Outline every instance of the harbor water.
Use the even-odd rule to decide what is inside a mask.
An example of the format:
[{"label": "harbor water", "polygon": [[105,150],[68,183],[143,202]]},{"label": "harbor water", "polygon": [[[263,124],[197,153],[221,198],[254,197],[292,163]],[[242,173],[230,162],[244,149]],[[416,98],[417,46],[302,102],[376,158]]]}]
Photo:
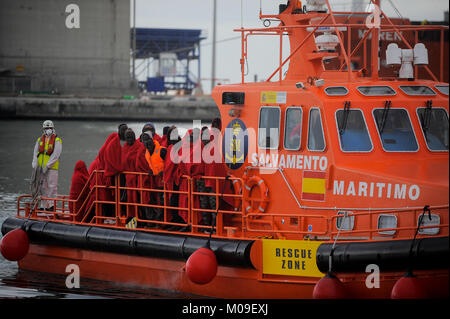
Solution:
[{"label": "harbor water", "polygon": [[[187,296],[171,292],[124,286],[81,278],[80,288],[67,288],[65,284],[66,276],[36,273],[19,270],[16,262],[9,262],[0,255],[0,298],[166,298],[187,298]],[[36,140],[42,133],[42,120],[0,120],[0,180],[0,226],[7,217],[16,215],[18,196],[30,193],[30,178],[32,170],[31,166],[34,146]],[[83,160],[88,167],[95,158],[109,134],[117,131],[117,127],[122,122],[54,120],[56,134],[62,139],[62,153],[60,159],[60,166],[58,184],[58,194],[69,194],[72,174],[75,164],[78,160]],[[171,125],[177,125],[181,137],[194,123],[175,123],[155,122],[156,132],[161,135],[164,126]],[[145,122],[126,122],[135,132],[138,137]],[[205,126],[210,123],[200,123]]]}]

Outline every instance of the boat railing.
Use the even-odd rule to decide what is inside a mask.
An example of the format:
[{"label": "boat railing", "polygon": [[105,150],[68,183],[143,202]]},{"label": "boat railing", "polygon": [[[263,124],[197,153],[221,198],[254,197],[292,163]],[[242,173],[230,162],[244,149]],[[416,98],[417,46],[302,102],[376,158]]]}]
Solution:
[{"label": "boat railing", "polygon": [[[248,37],[256,35],[270,35],[279,37],[279,61],[278,66],[265,81],[270,82],[278,74],[279,83],[283,80],[283,67],[292,59],[297,59],[299,50],[307,45],[318,31],[333,31],[339,37],[339,52],[320,52],[316,51],[309,53],[305,56],[306,60],[311,61],[323,58],[325,56],[334,56],[339,60],[339,64],[333,71],[347,72],[349,80],[357,77],[369,75],[373,78],[378,79],[378,71],[370,72],[370,70],[378,70],[379,42],[376,47],[371,44],[371,38],[377,36],[381,32],[393,32],[407,49],[412,49],[419,40],[419,33],[425,31],[439,32],[439,59],[430,60],[434,65],[425,65],[424,69],[427,77],[435,81],[444,82],[445,52],[445,31],[448,31],[448,26],[434,25],[427,25],[395,24],[380,8],[382,19],[379,25],[352,23],[337,23],[335,15],[337,14],[350,16],[355,13],[331,11],[329,6],[329,13],[298,13],[295,20],[297,24],[289,25],[282,22],[279,26],[247,29],[242,27],[233,31],[241,32],[241,82],[245,84],[246,67],[248,56]],[[301,29],[305,30],[303,37],[296,46],[291,48],[290,54],[283,60],[283,37]],[[354,70],[349,66],[356,54],[361,55],[359,64],[361,68]],[[260,19],[266,20],[281,19],[282,14],[278,15],[260,15]],[[351,32],[358,33],[362,31],[363,35],[352,48],[352,41],[355,35]],[[370,62],[367,52],[370,48],[371,57]],[[419,75],[417,67],[415,65],[415,74]],[[318,19],[318,22],[311,22]]]},{"label": "boat railing", "polygon": [[[164,231],[171,226],[184,227],[183,233],[190,232],[200,234],[208,233],[212,229],[219,236],[241,236],[243,212],[232,205],[226,204],[227,199],[242,201],[244,195],[231,193],[231,182],[237,180],[243,188],[243,180],[236,177],[212,177],[204,176],[192,178],[188,176],[182,176],[179,181],[186,186],[184,190],[167,190],[165,185],[157,186],[144,185],[144,179],[149,177],[147,173],[131,172],[123,172],[114,176],[111,185],[105,185],[102,176],[105,171],[95,170],[91,174],[84,187],[76,199],[71,199],[66,195],[60,195],[55,198],[41,196],[34,202],[31,195],[21,195],[17,201],[17,216],[47,221],[64,222],[111,227],[125,228],[130,219],[134,217],[136,222],[133,228],[156,231]],[[194,183],[199,180],[211,180],[214,184],[216,191],[200,192],[196,188]],[[201,207],[197,204],[200,196],[214,197],[216,206],[208,208]],[[148,218],[145,213],[146,209],[162,211],[160,219]],[[49,211],[39,207],[38,201],[47,200],[53,202],[53,209]],[[210,214],[214,216],[215,223],[207,224],[201,223],[201,214]],[[170,199],[171,195],[184,195],[186,205],[176,202],[171,204]],[[125,177],[136,176],[137,185],[131,186],[120,181]],[[126,199],[123,194],[134,194],[138,194],[138,200]],[[172,218],[181,212],[185,212],[185,220]],[[226,180],[229,180],[229,190],[225,193]],[[144,202],[145,194],[150,200]],[[240,221],[238,226],[235,222],[236,218]]]},{"label": "boat railing", "polygon": [[[442,206],[406,208],[398,209],[363,211],[357,211],[346,213],[346,218],[354,218],[350,224],[355,224],[354,229],[349,230],[343,229],[339,230],[337,221],[340,220],[342,226],[344,215],[342,214],[332,216],[330,225],[331,227],[330,232],[333,239],[339,234],[342,238],[357,236],[366,236],[370,240],[397,239],[407,239],[412,237],[418,229],[421,231],[428,229],[436,229],[435,235],[440,234],[448,234],[449,228],[449,222],[448,217],[449,209],[449,205],[442,205]],[[380,218],[389,217],[394,219],[397,227],[380,227]],[[427,214],[427,208],[429,209],[429,213],[435,215],[439,215],[439,224],[427,225],[426,221],[429,217]],[[419,226],[420,217],[424,213],[422,224]]]},{"label": "boat railing", "polygon": [[[100,170],[96,170],[91,173],[82,190],[76,199],[72,199],[67,195],[59,195],[55,198],[40,196],[37,199],[30,195],[22,195],[18,197],[17,212],[17,216],[21,216],[23,212],[25,217],[33,217],[33,219],[41,219],[46,220],[51,219],[58,220],[62,220],[74,222],[85,222],[87,215],[86,213],[83,220],[77,220],[77,217],[82,217],[81,213],[92,209],[94,205],[101,204],[115,204],[115,201],[109,201],[99,200],[99,189],[114,191],[114,186],[101,185],[101,177],[104,171]],[[50,211],[40,207],[39,202],[46,201],[51,202],[53,209]],[[104,218],[100,213],[94,217],[94,221]],[[72,209],[69,207],[73,205]],[[97,200],[92,199],[97,198]]]},{"label": "boat railing", "polygon": [[[136,172],[123,172],[117,176],[118,193],[116,207],[116,214],[121,225],[125,225],[129,218],[135,218],[138,224],[145,228],[168,226],[189,226],[190,214],[189,200],[187,207],[183,207],[171,205],[168,195],[184,195],[188,197],[191,191],[191,177],[183,175],[180,179],[181,183],[185,182],[187,187],[186,191],[174,190],[167,190],[164,184],[160,187],[144,187],[144,179],[148,174]],[[120,185],[121,176],[133,176],[137,178],[137,186]],[[181,219],[176,222],[172,222],[170,217],[181,211],[186,212],[187,218],[187,222],[181,222]],[[162,219],[156,219],[146,218],[145,210],[149,210],[156,212],[160,211]],[[126,191],[128,195],[136,194],[138,198],[136,202],[122,196]],[[151,200],[147,202],[144,201],[145,195],[151,197]]]},{"label": "boat railing", "polygon": [[[321,210],[314,207],[302,207],[302,214],[287,212],[283,214],[277,213],[264,213],[264,222],[254,223],[255,220],[261,219],[261,214],[253,213],[245,215],[247,233],[267,233],[279,238],[295,238],[300,239],[341,240],[375,240],[410,239],[418,229],[424,233],[418,233],[418,237],[427,237],[448,234],[449,230],[449,205],[427,207],[431,215],[439,215],[439,224],[427,225],[426,221],[429,217],[423,208],[379,209],[367,210],[331,208]],[[396,225],[391,227],[380,226],[380,217],[386,216],[393,217]],[[419,217],[423,214],[424,220],[418,228]],[[425,229],[434,230],[432,235],[426,234]],[[330,209],[334,211],[335,215],[330,215]]]},{"label": "boat railing", "polygon": [[[253,204],[262,198],[246,198],[245,192],[235,193],[231,185],[233,181],[239,181],[241,190],[244,185],[243,179],[235,177],[181,176],[181,182],[186,184],[183,190],[169,190],[164,187],[144,186],[144,179],[149,176],[145,173],[124,172],[113,177],[110,185],[103,185],[101,177],[104,171],[93,171],[77,199],[71,199],[67,196],[61,195],[56,198],[41,197],[40,200],[50,200],[55,204],[52,212],[33,206],[31,194],[18,197],[17,216],[41,220],[110,227],[125,228],[131,217],[135,217],[136,223],[133,228],[148,231],[165,231],[172,226],[183,228],[185,233],[206,234],[213,230],[217,236],[240,238],[263,237],[294,239],[311,239],[334,240],[337,236],[339,240],[382,240],[411,238],[416,232],[420,215],[425,213],[423,207],[388,209],[357,209],[329,207],[312,207],[300,206],[292,211],[288,209],[282,212],[268,212],[248,211],[244,209],[243,201]],[[430,214],[439,215],[439,223],[431,225],[423,224],[420,228],[419,237],[448,234],[449,222],[449,205],[429,206]],[[380,216],[390,216],[396,221],[396,225],[380,226]],[[137,180],[136,187],[120,183],[124,176],[136,176]],[[146,216],[144,212],[149,209],[161,211],[161,218],[157,219]],[[197,184],[199,180],[208,181],[211,187],[207,190],[199,190]],[[126,199],[121,196],[124,192],[140,194],[136,200]],[[183,203],[170,201],[172,195],[185,197]],[[206,199],[214,198],[214,204],[206,207],[200,204]],[[204,222],[202,218],[206,213],[211,215],[209,224]],[[184,212],[185,219],[174,219],[175,214]],[[111,197],[100,196],[100,192],[110,192]],[[438,230],[431,235],[427,234],[426,229]],[[144,202],[145,194],[150,195]]]},{"label": "boat railing", "polygon": [[[199,176],[192,179],[192,190],[190,199],[192,215],[192,227],[200,231],[213,231],[213,226],[218,236],[236,236],[238,231],[243,236],[245,232],[245,227],[241,227],[244,223],[244,213],[242,205],[232,205],[226,202],[242,202],[243,198],[243,194],[236,194],[231,192],[233,180],[240,183],[241,190],[244,185],[243,180],[237,177],[221,177]],[[198,181],[203,181],[206,185],[207,181],[214,183],[215,193],[212,189],[210,192],[201,192],[193,186]],[[208,208],[201,207],[201,202],[197,205],[197,198],[200,202],[200,197],[203,197],[204,201],[213,198],[213,204]],[[210,221],[216,221],[209,224],[202,224],[200,218],[202,214],[211,214]]]}]

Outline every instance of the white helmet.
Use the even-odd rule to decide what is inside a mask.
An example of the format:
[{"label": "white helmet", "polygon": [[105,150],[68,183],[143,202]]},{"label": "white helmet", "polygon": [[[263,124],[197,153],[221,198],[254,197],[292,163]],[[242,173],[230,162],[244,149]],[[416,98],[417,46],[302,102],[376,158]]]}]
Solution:
[{"label": "white helmet", "polygon": [[43,129],[49,128],[53,128],[54,126],[52,121],[51,120],[47,120],[43,122]]}]

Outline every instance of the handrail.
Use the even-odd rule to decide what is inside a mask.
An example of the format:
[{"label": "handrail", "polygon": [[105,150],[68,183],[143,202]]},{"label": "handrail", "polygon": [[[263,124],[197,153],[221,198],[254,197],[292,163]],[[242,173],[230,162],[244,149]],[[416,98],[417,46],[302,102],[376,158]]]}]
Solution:
[{"label": "handrail", "polygon": [[[140,223],[139,230],[146,231],[169,232],[161,226],[191,226],[191,230],[184,232],[207,236],[204,232],[212,229],[214,225],[202,225],[197,221],[200,213],[216,214],[215,236],[226,237],[226,233],[233,228],[233,238],[250,238],[270,234],[275,237],[282,238],[295,238],[318,237],[331,239],[337,234],[336,219],[343,216],[336,214],[341,211],[347,211],[349,216],[354,218],[356,227],[351,230],[340,230],[340,240],[349,240],[356,235],[367,235],[367,240],[374,240],[375,236],[385,239],[398,239],[409,238],[416,228],[417,217],[424,207],[381,208],[383,209],[367,208],[309,207],[301,205],[297,198],[298,210],[279,213],[247,213],[242,204],[236,208],[230,209],[220,206],[219,199],[224,198],[234,199],[241,203],[252,198],[244,198],[244,191],[240,194],[221,192],[220,183],[224,183],[226,177],[199,176],[195,177],[183,176],[187,183],[187,190],[180,191],[163,189],[129,186],[121,186],[119,174],[115,178],[115,186],[106,186],[98,183],[98,172],[91,174],[88,184],[95,178],[96,182],[93,187],[89,187],[89,193],[82,205],[74,212],[68,211],[66,204],[77,201],[64,196],[59,196],[55,198],[41,197],[41,199],[53,200],[55,204],[55,211],[45,211],[37,208],[31,213],[29,203],[22,203],[32,195],[20,195],[17,200],[17,217],[27,217],[30,213],[32,219],[59,222],[70,222],[74,224],[91,225],[106,227],[125,228],[126,217],[121,212],[122,207],[137,210],[141,207],[164,209],[164,218],[160,220],[148,220],[136,214],[136,220]],[[163,203],[153,202],[146,203],[141,200],[136,203],[122,201],[119,195],[120,191],[128,191],[149,192],[168,194],[185,194],[188,198],[188,207],[171,206],[166,195]],[[373,220],[382,214],[392,214],[407,217],[400,220],[404,221],[395,228],[381,229],[381,231],[395,231],[395,235],[387,235],[381,234],[377,226],[373,226]],[[424,229],[440,227],[442,233],[448,233],[449,227],[447,213],[449,209],[449,205],[430,206],[431,211],[441,216],[441,225],[420,226]],[[194,187],[197,179],[215,180],[215,192],[201,192]],[[216,207],[204,208],[194,205],[196,196],[216,196]],[[182,223],[169,221],[167,213],[172,210],[186,211],[188,216],[186,222]],[[98,194],[99,189],[114,189],[115,199],[106,201],[99,199]],[[102,209],[102,204],[113,204],[115,208],[114,216],[104,216]],[[238,180],[242,189],[244,185],[244,179],[232,176],[229,180]],[[135,174],[143,178],[147,173],[124,172],[120,174]],[[285,178],[292,195],[296,200],[296,195]],[[84,214],[83,218],[77,222],[76,218],[80,214]],[[146,228],[149,224],[160,228]],[[431,236],[426,234],[418,234],[423,237]],[[106,219],[112,222],[106,224]],[[282,177],[286,178],[281,170]],[[329,214],[333,210],[335,214]]]},{"label": "handrail", "polygon": [[[349,65],[351,58],[355,54],[362,44],[365,44],[373,30],[386,32],[391,31],[396,33],[404,44],[410,49],[412,48],[408,41],[400,31],[409,31],[417,33],[419,31],[440,31],[440,57],[439,62],[440,70],[439,79],[443,81],[443,66],[444,61],[443,57],[444,43],[443,31],[450,29],[448,26],[436,25],[395,25],[385,14],[380,8],[381,14],[388,23],[381,23],[375,28],[364,24],[346,23],[337,23],[334,16],[335,12],[332,11],[327,0],[329,11],[328,13],[313,14],[307,13],[302,16],[321,17],[322,19],[317,23],[306,24],[284,25],[281,22],[279,26],[274,27],[260,28],[246,28],[234,29],[235,32],[241,32],[241,72],[242,84],[245,84],[244,69],[244,64],[247,57],[247,44],[249,35],[280,35],[280,54],[282,51],[282,35],[297,29],[314,28],[301,41],[297,48],[292,48],[289,56],[283,62],[280,55],[280,63],[273,73],[265,80],[269,82],[277,73],[281,72],[282,68],[320,27],[329,28],[339,28],[346,27],[348,34],[348,41],[347,50],[344,46],[344,40],[339,30],[336,30],[343,59],[340,66],[337,67],[336,71],[347,72],[350,80],[354,76],[351,68],[347,66],[347,70],[343,70],[345,65]],[[361,29],[368,30],[363,39],[360,40],[356,48],[352,52],[350,29]],[[439,81],[427,64],[424,68],[434,81]],[[280,20],[280,15],[260,15],[260,18],[276,18]],[[372,77],[378,80],[378,70],[372,73]],[[363,66],[367,65],[365,49],[363,59]],[[323,23],[331,16],[332,23]],[[281,74],[279,80],[282,81]],[[362,71],[365,67],[359,70]]]}]

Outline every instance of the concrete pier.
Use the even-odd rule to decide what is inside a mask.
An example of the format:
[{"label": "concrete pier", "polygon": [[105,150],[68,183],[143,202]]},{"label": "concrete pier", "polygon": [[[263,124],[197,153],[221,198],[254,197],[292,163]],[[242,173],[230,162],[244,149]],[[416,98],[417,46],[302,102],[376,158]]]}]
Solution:
[{"label": "concrete pier", "polygon": [[136,99],[129,100],[125,99],[99,98],[73,98],[53,97],[49,98],[43,97],[0,97],[0,118],[30,118],[75,119],[108,120],[115,120],[119,119],[133,121],[149,120],[160,121],[167,120],[174,121],[211,120],[221,115],[214,101],[211,97],[161,97],[152,98],[147,101]]}]

